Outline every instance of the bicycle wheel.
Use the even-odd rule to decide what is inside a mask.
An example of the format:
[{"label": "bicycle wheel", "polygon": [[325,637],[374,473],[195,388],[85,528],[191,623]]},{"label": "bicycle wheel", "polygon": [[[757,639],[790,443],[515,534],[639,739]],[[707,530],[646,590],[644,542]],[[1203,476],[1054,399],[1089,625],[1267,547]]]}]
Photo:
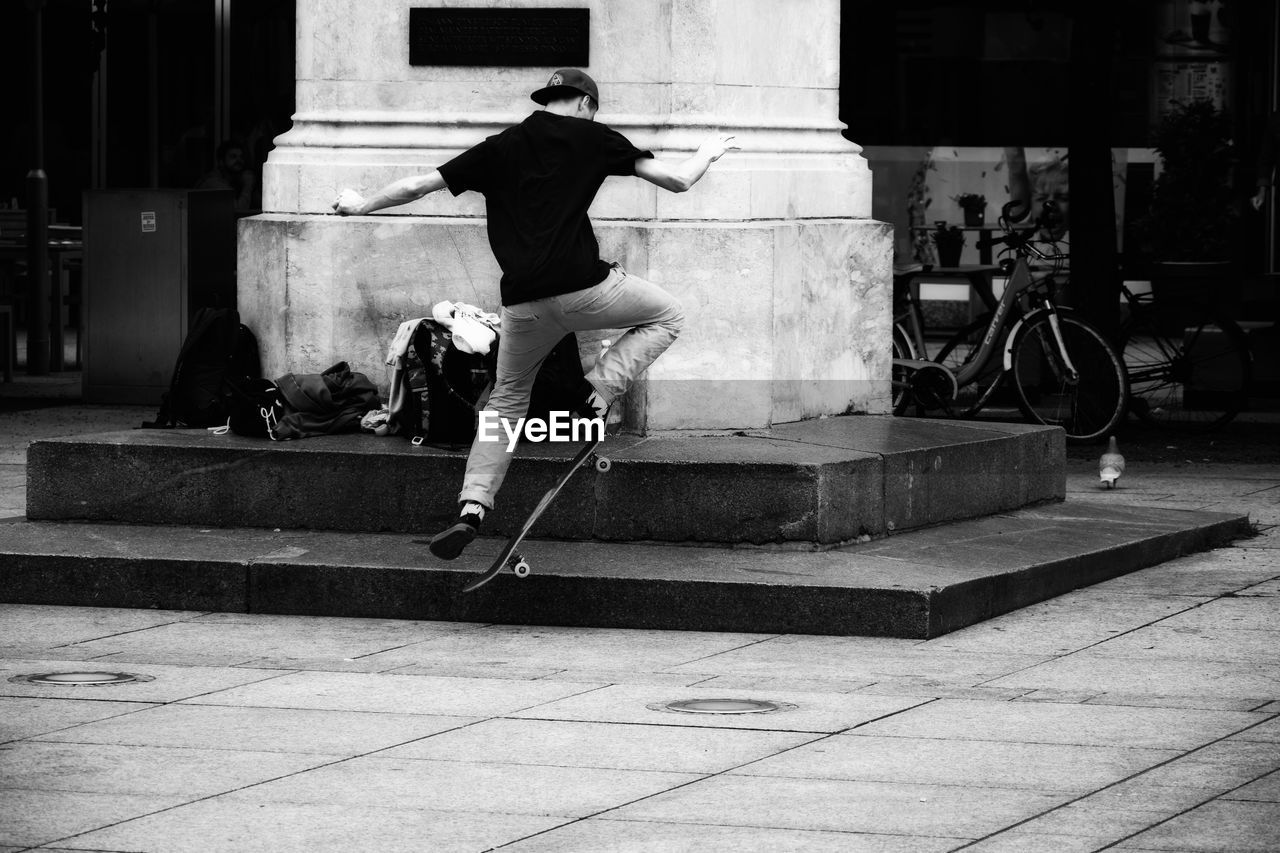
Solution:
[{"label": "bicycle wheel", "polygon": [[1130,384],[1130,410],[1146,423],[1191,432],[1211,431],[1230,421],[1246,405],[1252,370],[1252,359],[1244,333],[1238,325],[1205,309],[1183,312],[1180,320],[1149,309],[1135,314],[1135,320],[1124,341],[1122,353]]},{"label": "bicycle wheel", "polygon": [[[891,402],[893,415],[901,415],[905,413],[911,402],[911,394],[907,384],[911,372],[909,368],[894,365],[892,370]],[[916,359],[914,348],[906,331],[900,323],[894,323],[892,338],[892,358],[897,359]]]},{"label": "bicycle wheel", "polygon": [[1104,438],[1112,432],[1125,414],[1128,395],[1128,382],[1121,357],[1093,325],[1059,308],[1058,320],[1064,346],[1078,377],[1071,379],[1051,326],[1049,312],[1034,316],[1019,329],[1012,343],[1010,377],[1021,410],[1028,419],[1048,425],[1062,426],[1071,442],[1089,442]]},{"label": "bicycle wheel", "polygon": [[[957,376],[961,370],[978,352],[990,321],[990,314],[984,314],[951,336],[933,360],[944,366]],[[987,388],[1001,377],[999,358],[993,358],[985,371],[967,385],[960,388],[956,402],[957,414],[966,417],[976,414],[979,409],[978,404]]]}]

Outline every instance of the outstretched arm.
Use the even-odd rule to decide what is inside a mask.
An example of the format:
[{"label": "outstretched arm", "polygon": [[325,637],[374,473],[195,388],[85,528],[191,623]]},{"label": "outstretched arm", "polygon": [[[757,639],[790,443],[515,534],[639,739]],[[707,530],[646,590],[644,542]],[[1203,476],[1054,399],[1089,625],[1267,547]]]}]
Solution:
[{"label": "outstretched arm", "polygon": [[710,165],[730,150],[738,149],[733,135],[717,134],[705,140],[694,155],[676,165],[670,165],[651,158],[639,158],[635,164],[636,175],[647,181],[672,192],[684,192],[698,182],[706,172]]},{"label": "outstretched arm", "polygon": [[398,180],[381,189],[367,200],[355,190],[343,189],[332,206],[337,215],[358,215],[370,213],[374,211],[415,201],[432,192],[445,188],[445,181],[438,170],[433,170],[429,175],[410,177]]}]

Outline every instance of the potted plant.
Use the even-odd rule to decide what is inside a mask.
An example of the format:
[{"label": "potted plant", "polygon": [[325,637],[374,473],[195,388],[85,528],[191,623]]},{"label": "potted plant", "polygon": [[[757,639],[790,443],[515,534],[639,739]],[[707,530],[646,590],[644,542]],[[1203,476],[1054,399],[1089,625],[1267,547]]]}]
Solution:
[{"label": "potted plant", "polygon": [[984,195],[973,193],[963,193],[952,198],[962,210],[964,214],[964,224],[971,227],[984,225],[986,202]]},{"label": "potted plant", "polygon": [[959,267],[962,248],[965,242],[965,237],[959,227],[953,226],[948,227],[945,221],[935,221],[935,230],[932,236],[938,252],[940,267]]},{"label": "potted plant", "polygon": [[1150,212],[1136,224],[1143,250],[1152,263],[1152,290],[1157,303],[1176,308],[1198,300],[1230,301],[1232,288],[1238,285],[1231,261],[1234,231],[1239,212],[1231,179],[1235,163],[1230,118],[1210,101],[1200,100],[1174,106],[1153,131],[1152,146],[1161,158],[1162,170],[1153,186]]}]

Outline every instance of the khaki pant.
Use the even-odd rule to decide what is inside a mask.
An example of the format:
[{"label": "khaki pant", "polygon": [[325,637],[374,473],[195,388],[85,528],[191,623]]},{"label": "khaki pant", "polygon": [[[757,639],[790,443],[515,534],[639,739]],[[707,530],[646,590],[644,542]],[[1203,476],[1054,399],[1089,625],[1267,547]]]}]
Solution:
[{"label": "khaki pant", "polygon": [[[513,424],[527,414],[531,392],[539,367],[556,344],[569,332],[625,328],[629,330],[615,341],[585,377],[606,401],[611,402],[626,392],[633,380],[674,342],[685,319],[678,300],[661,288],[615,267],[600,284],[576,292],[503,307],[495,386],[485,409]],[[469,455],[460,501],[475,501],[491,509],[512,458],[504,433],[501,441],[484,441],[478,433]]]}]

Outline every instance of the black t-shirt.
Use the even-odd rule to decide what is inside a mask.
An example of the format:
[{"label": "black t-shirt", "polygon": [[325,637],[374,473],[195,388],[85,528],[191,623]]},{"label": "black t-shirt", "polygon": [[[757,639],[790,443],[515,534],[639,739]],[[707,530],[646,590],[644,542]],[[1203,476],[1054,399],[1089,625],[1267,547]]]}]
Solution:
[{"label": "black t-shirt", "polygon": [[449,189],[455,196],[472,189],[486,196],[488,234],[492,250],[503,272],[501,283],[502,304],[509,305],[580,290],[600,283],[608,273],[609,265],[600,259],[598,246],[587,211],[606,176],[635,174],[634,161],[653,154],[639,149],[614,130],[590,120],[537,111],[517,125],[489,138],[438,168]]}]

